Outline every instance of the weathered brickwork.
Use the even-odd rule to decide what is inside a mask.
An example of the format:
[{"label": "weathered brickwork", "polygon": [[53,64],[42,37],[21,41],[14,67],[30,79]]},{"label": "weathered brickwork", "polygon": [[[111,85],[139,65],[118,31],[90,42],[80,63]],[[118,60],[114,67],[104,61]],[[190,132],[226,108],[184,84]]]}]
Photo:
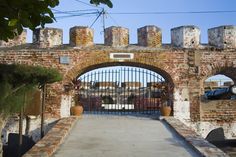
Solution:
[{"label": "weathered brickwork", "polygon": [[121,27],[117,27],[111,26],[113,27],[106,28],[105,31],[105,45],[116,47],[123,47],[128,46],[129,42],[129,30],[126,28]]},{"label": "weathered brickwork", "polygon": [[43,29],[39,28],[40,29],[36,29],[33,34],[33,43],[39,47],[42,48],[52,47],[62,45],[62,38],[63,36],[62,31],[61,29],[53,28],[47,28]]},{"label": "weathered brickwork", "polygon": [[56,151],[63,142],[65,138],[66,138],[70,131],[78,120],[78,117],[67,117],[69,118],[64,118],[59,120],[55,126],[37,143],[26,153],[22,156],[25,157],[51,157]]},{"label": "weathered brickwork", "polygon": [[142,27],[138,29],[138,45],[142,46],[155,47],[160,47],[162,44],[162,36],[161,29],[155,26],[144,26],[146,27]]},{"label": "weathered brickwork", "polygon": [[0,47],[8,47],[20,45],[26,44],[26,40],[27,32],[28,31],[24,30],[23,31],[18,37],[17,35],[14,39],[7,41],[9,42],[1,41],[0,42]]},{"label": "weathered brickwork", "polygon": [[197,48],[199,46],[200,40],[200,31],[198,27],[194,26],[182,26],[178,27],[171,29],[171,42],[173,46],[185,48]]},{"label": "weathered brickwork", "polygon": [[83,27],[77,26],[70,29],[70,44],[73,46],[92,46],[93,44],[93,34],[94,34],[93,30],[87,27]]},{"label": "weathered brickwork", "polygon": [[[87,38],[89,29],[84,27],[77,33],[71,33],[73,40],[79,36],[84,36],[83,41],[77,43],[82,46],[78,49],[75,49],[76,44],[66,45],[56,47],[38,48],[38,46],[32,45],[0,48],[0,63],[13,64],[11,63],[34,65],[39,65],[56,68],[63,74],[63,81],[48,86],[46,101],[46,113],[47,117],[52,117],[57,118],[69,115],[69,109],[71,102],[72,93],[65,90],[65,86],[73,85],[72,80],[78,76],[90,70],[106,66],[121,65],[128,66],[130,65],[150,69],[162,75],[168,82],[172,83],[174,87],[173,94],[173,113],[175,117],[185,122],[196,126],[202,122],[209,122],[212,124],[216,122],[223,125],[227,123],[232,124],[236,123],[235,110],[235,100],[228,100],[228,102],[219,101],[218,103],[202,101],[202,97],[204,93],[203,83],[207,78],[216,74],[223,74],[231,78],[236,82],[236,49],[221,49],[205,45],[200,45],[198,37],[201,31],[195,27],[188,27],[179,28],[176,30],[188,31],[179,39],[182,43],[176,45],[178,48],[173,48],[174,45],[163,45],[159,47],[144,45],[128,45],[128,30],[120,27],[110,27],[105,30],[105,45],[98,45],[88,46],[92,41],[92,36]],[[110,54],[113,53],[132,53],[135,58],[121,61],[110,58]],[[149,31],[148,26],[144,29],[144,37],[139,37],[148,41],[158,36],[148,36]],[[69,62],[65,64],[60,61],[62,57],[67,57]],[[172,36],[179,35],[174,33]],[[211,130],[204,129],[206,132]],[[79,27],[74,27],[75,30]],[[195,42],[192,43],[192,38]],[[172,37],[176,40],[178,38]],[[183,46],[184,49],[179,48]],[[234,124],[231,128],[236,126]],[[202,124],[197,127],[203,126]]]},{"label": "weathered brickwork", "polygon": [[221,27],[217,27],[209,29],[208,32],[209,44],[213,46],[215,46],[219,48],[236,48],[236,38],[235,40],[236,32],[236,26],[219,26]]}]

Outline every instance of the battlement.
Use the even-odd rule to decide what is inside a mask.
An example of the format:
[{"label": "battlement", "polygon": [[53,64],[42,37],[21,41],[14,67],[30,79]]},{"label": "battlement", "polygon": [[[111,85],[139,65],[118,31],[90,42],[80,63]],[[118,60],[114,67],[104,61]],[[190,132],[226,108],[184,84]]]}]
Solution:
[{"label": "battlement", "polygon": [[[171,43],[172,47],[187,48],[199,48],[201,45],[200,38],[201,32],[199,28],[192,25],[183,26],[177,27],[171,29]],[[236,26],[226,25],[208,29],[208,45],[221,49],[236,49]],[[40,48],[47,48],[56,47],[62,45],[63,33],[62,29],[52,28],[38,28],[33,33],[33,44]],[[137,29],[138,41],[137,45],[143,47],[162,47],[162,35],[161,28],[153,25],[149,25]],[[121,27],[112,26],[105,29],[104,36],[104,45],[114,47],[125,47],[129,45],[129,29]],[[89,47],[94,45],[93,39],[94,37],[94,30],[88,27],[80,26],[75,26],[70,29],[70,46],[75,47]],[[21,45],[26,43],[26,38],[27,32],[23,30],[23,33],[8,42],[0,41],[0,47],[9,47]]]}]

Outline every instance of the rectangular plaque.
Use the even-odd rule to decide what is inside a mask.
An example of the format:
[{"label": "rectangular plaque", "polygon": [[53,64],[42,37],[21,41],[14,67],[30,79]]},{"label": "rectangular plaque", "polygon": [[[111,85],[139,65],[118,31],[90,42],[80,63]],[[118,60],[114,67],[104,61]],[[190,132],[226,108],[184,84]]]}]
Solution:
[{"label": "rectangular plaque", "polygon": [[70,63],[70,59],[69,56],[60,56],[60,64],[69,64]]},{"label": "rectangular plaque", "polygon": [[134,58],[134,54],[132,53],[110,53],[110,59],[120,60],[120,61],[124,60],[128,60],[129,58],[129,60]]}]

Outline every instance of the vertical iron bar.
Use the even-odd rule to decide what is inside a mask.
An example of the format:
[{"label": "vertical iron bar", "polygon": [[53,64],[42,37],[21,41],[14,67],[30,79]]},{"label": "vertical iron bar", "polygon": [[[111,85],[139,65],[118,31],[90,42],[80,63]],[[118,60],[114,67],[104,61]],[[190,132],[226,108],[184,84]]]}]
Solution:
[{"label": "vertical iron bar", "polygon": [[[150,79],[150,83],[154,82],[152,80],[152,73],[153,72],[149,71]],[[150,87],[150,95],[153,95],[152,94],[152,89]],[[150,100],[151,102],[152,97],[152,96],[151,96]],[[149,113],[150,113],[150,112],[149,111]]]},{"label": "vertical iron bar", "polygon": [[[146,83],[147,95],[147,101],[148,99],[150,104],[151,96],[150,97],[151,90],[151,81],[148,81],[148,70],[145,70],[146,79]],[[148,85],[149,82],[149,87]]]},{"label": "vertical iron bar", "polygon": [[96,109],[95,108],[93,100],[93,92],[92,88],[93,78],[93,73],[95,72],[91,72],[90,75],[89,85],[90,89],[89,87],[90,93],[90,95],[89,95],[92,108],[93,108],[92,111],[93,109],[92,113],[94,113]]},{"label": "vertical iron bar", "polygon": [[143,111],[143,108],[141,108],[141,104],[143,100],[141,98],[141,91],[140,91],[142,86],[140,78],[140,67],[138,70],[138,79],[140,83],[139,92],[138,90],[139,94],[139,106],[140,104],[139,109],[139,114],[142,109]]},{"label": "vertical iron bar", "polygon": [[[105,77],[105,91],[104,91],[104,95],[106,99],[108,98],[108,107],[107,107],[108,109],[107,110],[105,110],[106,113],[108,113],[109,110],[109,97],[107,96],[107,89],[108,87],[107,86],[108,84],[106,76],[107,77],[107,70],[105,70],[105,74],[104,77]],[[106,102],[107,103],[107,102]],[[107,105],[107,104],[106,105]]]},{"label": "vertical iron bar", "polygon": [[[146,83],[144,81],[144,77],[145,69],[142,69],[142,77],[143,89],[143,93],[144,107],[145,105],[144,109],[145,107],[148,111],[148,105],[149,105],[147,100],[146,97],[146,91],[144,83]],[[144,112],[146,112],[145,110]]]},{"label": "vertical iron bar", "polygon": [[[104,74],[102,73],[104,73],[102,69],[101,76],[101,93],[102,103],[103,105],[103,98],[104,92],[103,94],[104,90],[104,79],[103,81]],[[102,109],[101,113],[102,113],[104,109]]]},{"label": "vertical iron bar", "polygon": [[137,68],[135,68],[135,83],[136,81],[138,85],[139,86],[135,88],[135,107],[136,109],[135,110],[137,115],[139,108],[139,98],[137,92],[137,88],[139,88],[140,84],[138,83],[137,74]]},{"label": "vertical iron bar", "polygon": [[116,76],[118,84],[117,91],[117,102],[115,108],[116,111],[118,106],[119,106],[120,102],[120,89],[121,91],[120,84],[121,84],[120,77],[120,67],[117,71],[116,69],[117,73],[117,75]]},{"label": "vertical iron bar", "polygon": [[95,110],[96,114],[98,111],[97,96],[96,84],[97,80],[97,72],[96,70],[95,75],[93,86],[94,98],[94,103],[96,108],[96,112]]},{"label": "vertical iron bar", "polygon": [[79,90],[78,88],[78,94],[81,94],[82,96],[83,101],[84,105],[84,109],[85,108],[87,112],[89,111],[88,104],[86,96],[87,86],[85,78],[85,74],[82,78],[81,76],[81,82],[83,83],[81,83],[83,86],[83,90]]},{"label": "vertical iron bar", "polygon": [[99,107],[98,111],[99,113],[102,107],[101,104],[102,106],[102,99],[100,95],[100,87],[101,83],[100,78],[100,71],[98,71],[98,80],[96,90],[97,90],[98,98],[99,103],[100,103],[98,107]]},{"label": "vertical iron bar", "polygon": [[112,82],[111,80],[112,84],[111,93],[113,102],[112,103],[112,110],[113,110],[115,102],[114,95],[113,96],[114,92],[114,89],[115,85],[114,81],[115,83],[113,75],[114,75],[114,73],[113,68],[111,72],[111,76]]},{"label": "vertical iron bar", "polygon": [[128,100],[130,87],[129,73],[129,68],[127,68],[127,76],[128,74],[127,79],[127,83],[128,81],[127,85],[128,83],[127,94],[127,99],[126,97],[127,101],[126,103],[128,106],[128,112],[130,112],[130,110]]},{"label": "vertical iron bar", "polygon": [[125,66],[123,69],[123,77],[125,85],[124,86],[124,94],[123,103],[122,110],[123,114],[125,114],[125,110],[124,110],[126,103],[126,89],[127,83],[125,78],[126,72]]},{"label": "vertical iron bar", "polygon": [[86,87],[87,85],[86,95],[86,99],[88,103],[89,109],[89,113],[93,112],[92,111],[90,102],[89,93],[89,78],[88,80],[89,76],[89,74],[90,73],[86,74],[85,78],[86,76],[86,85],[87,83]]}]

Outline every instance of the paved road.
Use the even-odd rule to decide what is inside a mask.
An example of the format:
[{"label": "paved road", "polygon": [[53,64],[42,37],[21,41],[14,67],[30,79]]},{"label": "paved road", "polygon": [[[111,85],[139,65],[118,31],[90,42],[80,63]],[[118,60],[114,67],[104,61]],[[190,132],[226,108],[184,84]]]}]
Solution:
[{"label": "paved road", "polygon": [[160,121],[148,118],[144,118],[127,116],[113,116],[91,115],[85,115],[82,119],[78,121],[69,136],[61,147],[54,155],[54,157],[186,157],[197,156],[175,133]]}]

